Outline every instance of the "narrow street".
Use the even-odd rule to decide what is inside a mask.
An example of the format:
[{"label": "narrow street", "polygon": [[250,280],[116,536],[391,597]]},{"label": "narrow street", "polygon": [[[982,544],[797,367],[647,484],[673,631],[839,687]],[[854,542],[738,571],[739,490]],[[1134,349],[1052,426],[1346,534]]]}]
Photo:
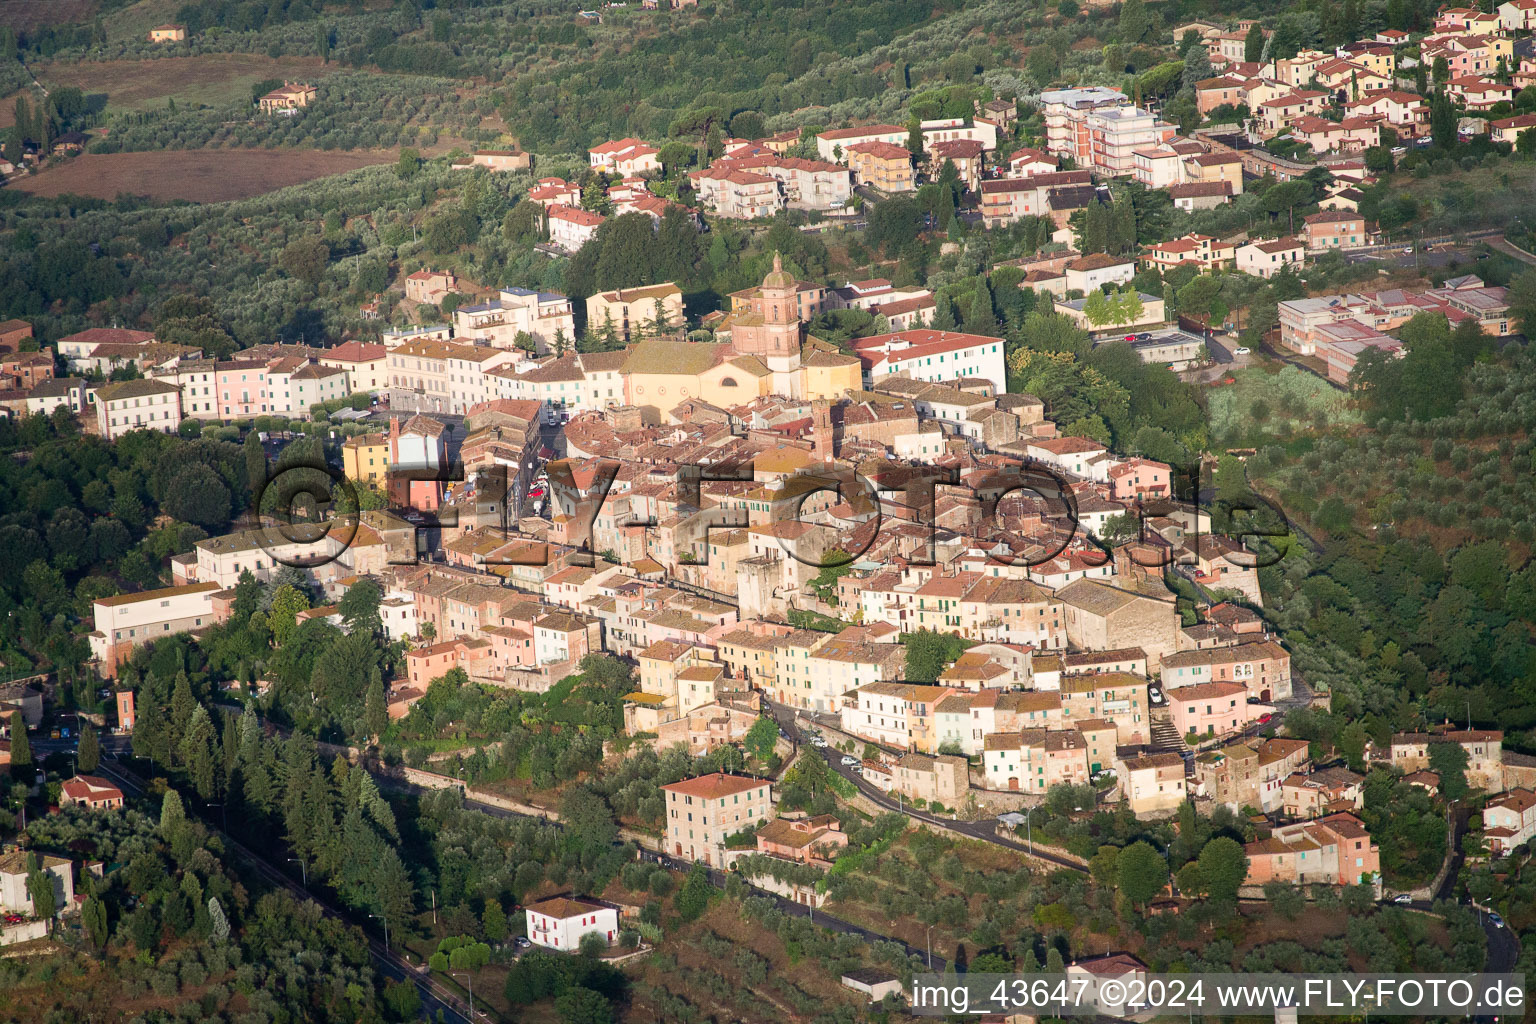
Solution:
[{"label": "narrow street", "polygon": [[[819,752],[831,770],[851,783],[870,801],[888,811],[903,814],[916,821],[939,825],[978,840],[1020,851],[1034,858],[1062,868],[1084,873],[1086,869],[1079,864],[1024,842],[1006,839],[997,833],[998,822],[995,817],[968,821],[942,817],[918,810],[900,801],[892,800],[840,762],[843,753],[829,747],[811,749]],[[809,739],[795,712],[786,706],[767,701],[772,716],[798,747]]]}]

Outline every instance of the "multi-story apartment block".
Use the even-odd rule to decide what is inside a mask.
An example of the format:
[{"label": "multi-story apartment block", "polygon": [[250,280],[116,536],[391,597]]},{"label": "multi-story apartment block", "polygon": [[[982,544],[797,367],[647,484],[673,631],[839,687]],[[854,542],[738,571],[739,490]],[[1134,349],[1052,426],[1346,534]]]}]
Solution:
[{"label": "multi-story apartment block", "polygon": [[883,142],[865,142],[848,147],[845,153],[856,182],[871,186],[885,193],[903,193],[915,189],[915,182],[912,155],[904,146]]},{"label": "multi-story apartment block", "polygon": [[906,372],[914,381],[945,382],[964,377],[977,377],[991,382],[995,394],[1005,394],[1007,380],[1001,339],[988,336],[920,329],[856,339],[853,343],[854,353],[863,365],[866,379],[876,383],[885,376]]},{"label": "multi-story apartment block", "polygon": [[175,385],[151,379],[137,379],[106,384],[98,389],[95,396],[97,431],[105,440],[116,440],[133,430],[146,429],[175,434],[182,420],[181,389]]},{"label": "multi-story apartment block", "polygon": [[1122,745],[1141,745],[1149,742],[1150,728],[1147,712],[1147,679],[1124,672],[1102,672],[1082,675],[1062,676],[1059,693],[1066,719],[1070,722],[1089,720],[1104,720],[1114,723],[1119,741]]},{"label": "multi-story apartment block", "polygon": [[499,397],[488,383],[486,371],[517,361],[523,354],[494,348],[435,341],[421,341],[402,344],[390,349],[388,355],[388,391],[391,410],[407,412],[432,412],[464,415],[471,406]]},{"label": "multi-story apartment block", "polygon": [[1044,91],[1040,96],[1040,104],[1044,120],[1047,150],[1051,153],[1072,158],[1081,166],[1094,166],[1092,136],[1087,124],[1088,118],[1096,112],[1130,106],[1130,101],[1120,90],[1095,87]]},{"label": "multi-story apartment block", "polygon": [[561,339],[573,345],[575,337],[574,316],[570,300],[562,294],[510,287],[501,289],[497,299],[458,307],[454,313],[454,332],[456,339],[465,344],[484,343],[496,348],[513,349],[519,334],[525,334],[532,338],[538,355],[554,351]]},{"label": "multi-story apartment block", "polygon": [[220,590],[217,583],[195,583],[143,592],[97,599],[93,605],[93,631],[88,635],[92,656],[105,676],[115,677],[117,665],[128,658],[134,648],[152,640],[214,624],[212,595]]},{"label": "multi-story apartment block", "polygon": [[861,687],[848,698],[841,709],[842,730],[890,748],[931,753],[937,752],[936,705],[954,691],[947,687],[899,682],[879,682]]},{"label": "multi-story apartment block", "polygon": [[1201,650],[1181,651],[1164,656],[1161,667],[1163,687],[1170,692],[1186,686],[1212,682],[1237,682],[1247,686],[1248,696],[1262,702],[1288,699],[1292,692],[1292,685],[1289,653],[1275,641],[1263,640]]},{"label": "multi-story apartment block", "polygon": [[1240,731],[1258,716],[1255,706],[1247,703],[1247,687],[1240,683],[1229,682],[1225,683],[1204,683],[1167,691],[1171,719],[1180,736],[1219,737]]},{"label": "multi-story apartment block", "polygon": [[661,786],[665,796],[666,842],[667,854],[711,866],[725,866],[725,839],[773,818],[773,807],[770,797],[770,784],[767,780],[716,773]]},{"label": "multi-story apartment block", "polygon": [[603,335],[611,328],[619,341],[625,344],[650,336],[659,336],[663,331],[670,336],[683,322],[683,301],[681,289],[671,282],[597,293],[586,299],[587,329],[590,333]]},{"label": "multi-story apartment block", "polygon": [[1075,729],[1029,729],[1016,733],[993,734],[986,737],[983,758],[983,770],[988,788],[1026,792],[1041,795],[1057,784],[1086,784],[1089,780],[1088,744],[1083,735]]},{"label": "multi-story apartment block", "polygon": [[573,254],[589,241],[606,220],[603,215],[570,205],[554,205],[546,211],[546,223],[551,244]]},{"label": "multi-story apartment block", "polygon": [[864,126],[827,130],[816,135],[818,155],[824,161],[846,161],[846,153],[850,146],[873,142],[900,144],[906,141],[909,131],[903,126],[884,124],[874,124]]}]

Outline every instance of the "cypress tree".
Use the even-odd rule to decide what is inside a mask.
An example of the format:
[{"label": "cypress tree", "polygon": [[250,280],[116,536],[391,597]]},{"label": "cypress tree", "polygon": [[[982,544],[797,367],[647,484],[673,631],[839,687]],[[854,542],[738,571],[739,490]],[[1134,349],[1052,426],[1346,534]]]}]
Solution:
[{"label": "cypress tree", "polygon": [[993,307],[993,300],[989,286],[985,278],[980,278],[978,283],[971,307],[966,318],[966,330],[971,333],[995,337],[1000,334]]},{"label": "cypress tree", "polygon": [[100,759],[100,748],[99,739],[94,728],[87,726],[81,733],[77,746],[77,767],[80,772],[88,774],[93,772],[97,769]]},{"label": "cypress tree", "polygon": [[11,762],[13,775],[18,778],[29,775],[32,762],[32,756],[23,715],[21,710],[11,712],[9,734],[11,746]]}]

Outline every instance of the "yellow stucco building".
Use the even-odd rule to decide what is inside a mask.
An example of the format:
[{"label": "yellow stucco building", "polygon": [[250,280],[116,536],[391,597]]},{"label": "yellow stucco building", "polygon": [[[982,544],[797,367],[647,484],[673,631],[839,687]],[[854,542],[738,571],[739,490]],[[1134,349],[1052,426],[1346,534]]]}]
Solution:
[{"label": "yellow stucco building", "polygon": [[347,478],[358,483],[367,483],[382,487],[386,483],[389,466],[389,446],[387,436],[382,433],[359,434],[346,440],[342,446],[343,471]]}]

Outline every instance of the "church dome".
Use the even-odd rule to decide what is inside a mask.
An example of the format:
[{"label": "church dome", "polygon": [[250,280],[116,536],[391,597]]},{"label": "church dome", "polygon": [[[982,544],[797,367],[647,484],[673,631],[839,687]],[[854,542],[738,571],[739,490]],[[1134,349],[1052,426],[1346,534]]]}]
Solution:
[{"label": "church dome", "polygon": [[792,290],[795,286],[796,282],[793,276],[783,269],[781,256],[776,250],[773,260],[773,269],[764,279],[762,285],[763,289],[779,289]]}]

